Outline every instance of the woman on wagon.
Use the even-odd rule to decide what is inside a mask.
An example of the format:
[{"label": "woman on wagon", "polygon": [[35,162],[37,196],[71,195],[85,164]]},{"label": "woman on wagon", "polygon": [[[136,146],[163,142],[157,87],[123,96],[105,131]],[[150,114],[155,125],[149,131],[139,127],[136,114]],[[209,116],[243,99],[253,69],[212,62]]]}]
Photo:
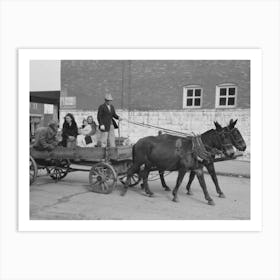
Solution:
[{"label": "woman on wagon", "polygon": [[78,129],[74,116],[70,113],[69,113],[64,117],[64,121],[62,131],[62,146],[72,148],[76,146],[76,140],[78,133]]}]

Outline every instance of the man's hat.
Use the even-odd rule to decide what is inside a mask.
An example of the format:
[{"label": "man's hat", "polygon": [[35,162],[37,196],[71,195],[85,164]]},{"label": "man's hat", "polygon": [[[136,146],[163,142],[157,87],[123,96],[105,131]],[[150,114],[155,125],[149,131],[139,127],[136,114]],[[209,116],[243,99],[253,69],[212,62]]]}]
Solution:
[{"label": "man's hat", "polygon": [[50,127],[55,130],[57,130],[58,126],[58,122],[54,120],[51,120],[48,125]]},{"label": "man's hat", "polygon": [[105,100],[112,101],[113,100],[112,95],[108,93],[108,94],[105,95]]}]

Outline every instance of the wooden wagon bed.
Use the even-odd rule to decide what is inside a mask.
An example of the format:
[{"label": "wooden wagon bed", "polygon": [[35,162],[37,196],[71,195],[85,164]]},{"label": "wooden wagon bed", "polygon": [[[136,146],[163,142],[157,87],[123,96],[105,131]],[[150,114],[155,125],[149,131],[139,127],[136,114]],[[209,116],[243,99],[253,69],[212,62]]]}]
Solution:
[{"label": "wooden wagon bed", "polygon": [[[34,182],[37,176],[38,169],[46,169],[49,176],[56,181],[63,179],[69,172],[80,171],[88,171],[83,168],[79,168],[79,166],[88,166],[92,169],[89,170],[89,190],[101,193],[109,193],[113,191],[118,179],[123,183],[125,180],[127,171],[132,164],[132,146],[118,146],[113,148],[106,148],[98,147],[84,148],[78,147],[72,148],[58,147],[54,150],[50,152],[46,151],[39,151],[31,147],[30,150],[30,185]],[[140,179],[136,173],[132,180],[131,185],[136,185]]]},{"label": "wooden wagon bed", "polygon": [[61,159],[67,160],[91,162],[97,162],[107,160],[119,161],[128,160],[132,160],[132,146],[117,146],[119,147],[111,148],[94,147],[86,148],[76,147],[74,148],[58,147],[53,151],[50,152],[46,151],[39,151],[31,147],[30,150],[30,155],[35,159],[41,159],[48,160],[52,159],[63,160]]}]

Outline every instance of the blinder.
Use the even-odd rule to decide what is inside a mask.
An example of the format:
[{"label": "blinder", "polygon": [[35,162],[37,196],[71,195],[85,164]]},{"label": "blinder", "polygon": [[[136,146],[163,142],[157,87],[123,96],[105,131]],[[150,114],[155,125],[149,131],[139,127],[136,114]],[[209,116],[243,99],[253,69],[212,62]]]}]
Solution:
[{"label": "blinder", "polygon": [[231,129],[228,127],[225,128],[225,133],[228,134],[232,141],[233,145],[237,148],[239,148],[245,145],[244,140],[241,135],[238,129],[234,127],[234,128]]}]

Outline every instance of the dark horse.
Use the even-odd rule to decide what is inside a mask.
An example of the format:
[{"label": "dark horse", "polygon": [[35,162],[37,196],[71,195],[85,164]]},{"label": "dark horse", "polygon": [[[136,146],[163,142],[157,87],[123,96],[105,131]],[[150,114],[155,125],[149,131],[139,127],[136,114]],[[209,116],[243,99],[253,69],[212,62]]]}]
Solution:
[{"label": "dark horse", "polygon": [[[231,119],[228,126],[224,127],[223,128],[224,132],[228,134],[231,140],[232,145],[237,149],[240,151],[245,151],[246,149],[246,144],[240,132],[235,126],[237,122],[237,118],[234,122],[232,118]],[[212,161],[204,161],[202,162],[204,166],[205,166],[213,181],[215,185],[217,193],[218,193],[219,197],[220,197],[224,198],[225,196],[220,187],[218,181],[216,173],[214,166],[214,155],[212,159]],[[189,180],[186,187],[188,196],[193,194],[191,190],[191,185],[195,177],[195,172],[191,171],[189,176]],[[164,172],[160,172],[160,177],[163,188],[167,191],[170,191],[170,189],[166,184],[164,177]]]},{"label": "dark horse", "polygon": [[[178,171],[178,175],[175,188],[172,191],[174,203],[178,201],[177,193],[183,179],[187,171],[194,171],[197,176],[204,193],[205,198],[210,205],[214,205],[214,201],[210,196],[207,190],[204,178],[203,169],[203,165],[194,148],[193,137],[181,137],[165,134],[164,135],[154,136],[150,136],[140,139],[133,147],[133,164],[127,173],[127,179],[123,188],[122,195],[126,193],[129,185],[130,179],[135,173],[139,173],[142,165],[144,165],[144,169],[141,173],[141,177],[143,177],[143,186],[145,191],[149,196],[153,195],[148,184],[148,177],[151,170],[155,168],[159,171]],[[229,136],[218,123],[215,123],[216,129],[212,129],[207,131],[200,136],[205,148],[209,153],[218,150],[222,152],[229,157],[234,156],[234,150]]]}]

